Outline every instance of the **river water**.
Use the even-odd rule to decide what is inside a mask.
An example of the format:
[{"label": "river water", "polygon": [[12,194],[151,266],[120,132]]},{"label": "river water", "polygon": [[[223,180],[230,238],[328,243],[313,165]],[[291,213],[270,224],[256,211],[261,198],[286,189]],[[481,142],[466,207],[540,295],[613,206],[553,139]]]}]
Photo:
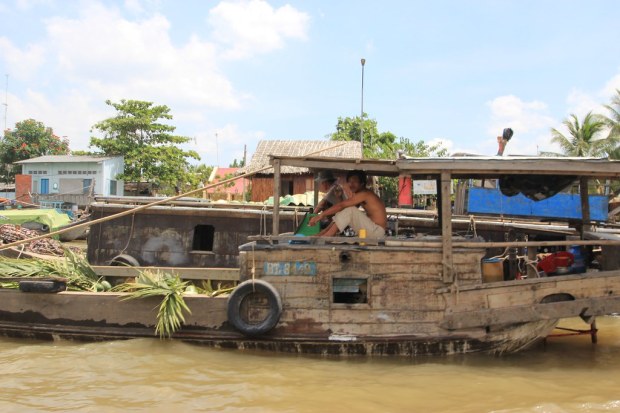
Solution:
[{"label": "river water", "polygon": [[[60,411],[105,412],[143,411],[154,412],[353,412],[605,412],[620,411],[620,317],[602,317],[597,320],[599,331],[598,344],[591,344],[589,335],[547,338],[547,343],[517,354],[500,356],[476,355],[406,359],[380,358],[327,359],[315,357],[214,349],[172,341],[161,341],[157,338],[97,343],[83,343],[62,341],[46,342],[0,338],[0,412],[51,412]],[[571,320],[562,326],[584,328],[584,324]]]}]

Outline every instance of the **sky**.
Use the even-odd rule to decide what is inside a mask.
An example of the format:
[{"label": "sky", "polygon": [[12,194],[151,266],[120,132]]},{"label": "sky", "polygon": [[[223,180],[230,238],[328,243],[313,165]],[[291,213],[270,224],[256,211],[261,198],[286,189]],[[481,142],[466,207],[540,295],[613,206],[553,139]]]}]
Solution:
[{"label": "sky", "polygon": [[440,142],[450,151],[494,155],[497,150],[496,137],[508,126],[515,132],[504,154],[535,154],[541,151],[559,151],[551,142],[551,127],[562,130],[562,122],[573,113],[581,119],[589,112],[608,114],[604,107],[620,87],[620,2],[615,0],[385,0],[298,0],[173,0],[0,0],[0,77],[3,127],[13,128],[17,122],[31,118],[51,127],[56,135],[69,138],[71,150],[88,150],[91,136],[101,137],[91,126],[117,113],[104,102],[125,99],[143,100],[170,107],[175,134],[192,138],[184,148],[200,153],[200,164],[227,166],[247,152],[248,162],[259,140],[325,140],[334,131],[339,117],[359,116],[362,109],[377,122],[379,132],[390,132],[413,141]]}]

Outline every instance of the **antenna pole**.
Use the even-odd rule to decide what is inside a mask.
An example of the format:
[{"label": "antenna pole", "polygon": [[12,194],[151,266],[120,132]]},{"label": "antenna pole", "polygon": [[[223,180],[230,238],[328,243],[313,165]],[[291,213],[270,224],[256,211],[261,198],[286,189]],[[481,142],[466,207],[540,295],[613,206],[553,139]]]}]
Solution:
[{"label": "antenna pole", "polygon": [[7,122],[8,102],[8,84],[9,74],[5,74],[6,78],[5,97],[5,101],[3,105],[5,106],[4,117],[4,129],[6,132],[7,128]]}]

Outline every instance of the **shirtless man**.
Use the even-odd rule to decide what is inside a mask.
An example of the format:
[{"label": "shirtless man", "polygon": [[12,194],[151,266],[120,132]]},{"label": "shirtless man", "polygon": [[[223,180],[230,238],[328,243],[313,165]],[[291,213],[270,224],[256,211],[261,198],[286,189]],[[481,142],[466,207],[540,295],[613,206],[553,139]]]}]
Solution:
[{"label": "shirtless man", "polygon": [[[309,225],[314,225],[322,219],[328,216],[334,215],[333,222],[318,234],[320,236],[334,236],[342,231],[348,226],[358,233],[360,229],[365,229],[369,238],[381,238],[385,236],[385,230],[387,222],[387,216],[385,207],[383,203],[375,193],[365,187],[367,181],[366,174],[362,171],[350,171],[347,175],[347,182],[354,196],[336,204],[324,211],[319,215],[312,217],[309,221]],[[358,205],[363,208],[366,214],[359,210]]]}]

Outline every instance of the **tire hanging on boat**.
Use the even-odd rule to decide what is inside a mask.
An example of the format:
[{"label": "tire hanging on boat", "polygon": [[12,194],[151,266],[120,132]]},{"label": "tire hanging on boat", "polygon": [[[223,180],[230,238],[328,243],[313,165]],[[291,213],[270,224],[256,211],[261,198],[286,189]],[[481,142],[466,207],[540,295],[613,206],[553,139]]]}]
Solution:
[{"label": "tire hanging on boat", "polygon": [[[245,335],[250,336],[256,336],[264,334],[273,329],[278,322],[282,313],[282,303],[281,298],[277,291],[272,285],[265,281],[258,279],[253,280],[247,280],[238,285],[228,298],[227,310],[228,320],[234,327]],[[241,306],[246,298],[257,293],[266,296],[268,303],[268,314],[263,320],[257,323],[251,323],[245,320],[241,314]]]},{"label": "tire hanging on boat", "polygon": [[109,265],[112,266],[127,266],[136,267],[140,266],[140,264],[138,260],[132,256],[128,254],[121,254],[116,256],[111,260]]}]

